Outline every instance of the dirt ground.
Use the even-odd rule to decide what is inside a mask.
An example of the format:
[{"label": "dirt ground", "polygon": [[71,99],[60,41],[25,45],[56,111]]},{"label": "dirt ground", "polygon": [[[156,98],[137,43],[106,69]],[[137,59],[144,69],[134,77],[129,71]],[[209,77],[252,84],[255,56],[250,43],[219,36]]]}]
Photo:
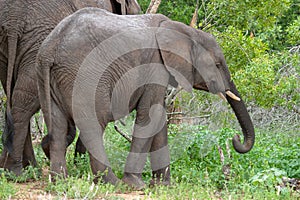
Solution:
[{"label": "dirt ground", "polygon": [[[16,194],[12,199],[37,200],[43,200],[62,199],[69,199],[69,198],[62,196],[57,196],[45,191],[45,187],[46,187],[45,183],[44,183],[40,181],[36,181],[34,182],[22,183],[18,183],[17,185],[19,190]],[[95,199],[117,199],[132,200],[149,199],[151,198],[147,198],[143,192],[139,192],[137,191],[135,192],[126,193],[118,194],[119,193],[111,194],[106,194],[108,195],[103,194],[103,196]]]},{"label": "dirt ground", "polygon": [[[45,181],[41,180],[42,181],[30,181],[23,183],[16,183],[17,189],[17,193],[10,199],[35,200],[45,200],[64,199],[71,199],[64,196],[58,196],[54,194],[52,194],[46,191],[46,188],[47,184]],[[112,193],[107,194],[99,195],[99,197],[93,199],[100,199],[98,200],[107,199],[111,199],[115,200],[117,199],[132,200],[151,199],[144,194],[144,192],[140,191],[131,191],[133,192],[123,193],[118,193],[110,194]],[[43,169],[42,176],[47,178],[48,174],[48,170],[47,169]]]}]

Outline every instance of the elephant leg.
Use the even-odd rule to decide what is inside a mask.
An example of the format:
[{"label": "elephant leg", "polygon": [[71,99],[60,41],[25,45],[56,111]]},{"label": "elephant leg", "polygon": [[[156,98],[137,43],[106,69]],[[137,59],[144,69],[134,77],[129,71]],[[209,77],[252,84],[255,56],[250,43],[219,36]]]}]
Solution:
[{"label": "elephant leg", "polygon": [[41,142],[41,146],[47,158],[50,159],[50,136],[49,134],[45,136],[44,136]]},{"label": "elephant leg", "polygon": [[52,178],[56,177],[61,174],[64,178],[67,177],[67,171],[65,155],[66,153],[67,136],[68,126],[68,122],[65,116],[54,102],[52,102],[50,117],[51,117],[51,125],[48,124],[48,127],[51,126],[49,129],[50,157],[50,173]]},{"label": "elephant leg", "polygon": [[18,175],[20,174],[24,163],[26,165],[29,163],[36,165],[36,162],[32,146],[30,131],[30,120],[33,115],[38,111],[39,107],[38,94],[36,85],[35,80],[28,76],[20,73],[13,91],[12,98],[12,108],[11,113],[13,121],[14,129],[14,133],[12,139],[12,152],[10,152],[8,157],[9,163],[6,167],[13,172]]},{"label": "elephant leg", "polygon": [[[67,139],[67,143],[66,147],[67,147],[74,141],[76,134],[76,128],[74,124],[75,123],[69,122],[68,125]],[[49,135],[45,135],[47,136],[43,137],[41,144],[43,150],[47,158],[50,159],[50,137]],[[75,151],[76,153],[76,150]]]},{"label": "elephant leg", "polygon": [[150,151],[150,157],[152,172],[152,180],[150,181],[150,185],[152,186],[156,184],[159,185],[170,185],[170,154],[168,146],[167,130],[167,126],[166,123],[163,129],[159,133],[154,136]]},{"label": "elephant leg", "polygon": [[35,159],[34,152],[32,144],[32,140],[30,132],[30,126],[28,126],[28,133],[26,137],[24,149],[23,153],[23,157],[22,162],[23,168],[24,168],[30,165],[35,166],[33,167],[37,166],[37,163]]},{"label": "elephant leg", "polygon": [[[99,126],[93,128],[94,122],[98,124],[98,122],[91,119],[89,119],[77,124],[80,131],[80,137],[79,137],[87,149],[89,153],[90,159],[90,163],[92,171],[95,176],[94,182],[97,183],[99,178],[101,178],[101,181],[105,183],[109,183],[115,185],[120,181],[115,175],[112,171],[105,150],[103,142],[103,132],[104,128],[100,128]],[[104,125],[100,127],[105,127]]]},{"label": "elephant leg", "polygon": [[[137,108],[137,115],[134,127],[133,135],[133,139],[131,144],[131,148],[126,162],[124,176],[122,180],[129,185],[137,189],[141,189],[145,187],[145,184],[142,179],[142,175],[143,169],[145,165],[146,160],[151,148],[153,140],[156,136],[158,134],[163,131],[166,123],[166,118],[164,105],[164,101],[165,87],[160,86],[152,84],[146,87],[145,91],[139,101]],[[154,90],[156,95],[153,94]],[[154,152],[155,150],[154,146],[153,148]]]},{"label": "elephant leg", "polygon": [[[113,185],[117,185],[117,183],[121,181],[120,180],[118,177],[116,177],[111,168],[105,165],[100,162],[94,157],[93,158],[92,154],[89,154],[90,158],[90,163],[92,171],[95,176],[94,182],[97,183],[98,183],[98,180],[101,176],[101,181],[104,183],[109,183]],[[100,175],[99,173],[100,171]]]},{"label": "elephant leg", "polygon": [[[25,142],[24,147],[23,155],[22,160],[22,167],[24,168],[30,165],[34,166],[38,166],[37,165],[34,154],[31,137],[30,132],[30,126],[28,126],[28,131]],[[14,164],[14,162],[8,152],[9,152],[6,148],[6,146],[4,146],[2,153],[0,157],[0,168],[11,168]]]},{"label": "elephant leg", "polygon": [[142,138],[134,137],[133,135],[132,139],[131,148],[129,154],[128,154],[124,172],[124,176],[122,179],[123,182],[136,189],[139,190],[143,189],[146,185],[142,179],[142,174],[148,154],[151,146],[152,140],[152,138]]}]

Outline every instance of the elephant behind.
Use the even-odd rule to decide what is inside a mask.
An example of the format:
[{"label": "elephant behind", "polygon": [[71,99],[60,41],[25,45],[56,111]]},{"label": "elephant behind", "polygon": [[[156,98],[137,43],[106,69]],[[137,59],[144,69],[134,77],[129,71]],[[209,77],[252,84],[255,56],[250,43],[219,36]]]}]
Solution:
[{"label": "elephant behind", "polygon": [[139,190],[145,186],[141,176],[148,155],[149,153],[152,171],[152,184],[170,185],[170,157],[167,142],[167,131],[164,100],[168,83],[174,86],[180,85],[188,91],[196,89],[218,94],[227,100],[235,113],[244,134],[244,142],[240,143],[239,136],[233,137],[233,146],[238,153],[246,153],[253,147],[255,136],[253,125],[245,105],[240,96],[231,78],[230,73],[223,54],[215,39],[209,34],[178,22],[173,21],[162,15],[149,15],[121,16],[113,14],[101,9],[91,8],[85,8],[62,20],[45,40],[40,49],[37,58],[37,67],[39,96],[46,123],[52,140],[50,145],[51,171],[53,175],[60,174],[67,175],[65,155],[66,134],[69,121],[74,121],[80,132],[80,138],[89,153],[92,171],[97,176],[100,172],[103,181],[115,184],[119,181],[112,171],[103,144],[103,132],[107,124],[128,114],[133,110],[137,112],[132,137],[132,141],[125,167],[123,181]]},{"label": "elephant behind", "polygon": [[[99,7],[118,14],[136,14],[140,12],[140,8],[136,0],[21,0],[0,0],[0,79],[7,96],[6,126],[2,138],[4,144],[4,148],[0,160],[0,166],[9,169],[17,174],[21,173],[22,166],[26,166],[31,162],[34,166],[36,163],[32,146],[30,131],[30,118],[40,109],[36,80],[36,74],[34,68],[37,53],[42,42],[56,25],[67,16],[84,7]],[[72,142],[75,136],[76,130],[72,121],[68,126],[68,143]],[[49,156],[47,151],[49,144],[49,139],[47,136],[42,143],[43,147],[46,151],[45,153]]]}]

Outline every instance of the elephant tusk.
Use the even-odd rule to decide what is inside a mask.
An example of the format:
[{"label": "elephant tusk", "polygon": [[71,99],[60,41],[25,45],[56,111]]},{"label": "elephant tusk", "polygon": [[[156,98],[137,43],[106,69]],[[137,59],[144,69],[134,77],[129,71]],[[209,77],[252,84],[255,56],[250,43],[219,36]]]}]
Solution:
[{"label": "elephant tusk", "polygon": [[220,98],[226,102],[227,102],[227,100],[225,96],[224,96],[222,92],[219,92],[218,94]]},{"label": "elephant tusk", "polygon": [[226,94],[233,99],[237,101],[241,101],[242,100],[230,91],[228,91],[230,90],[226,91]]}]

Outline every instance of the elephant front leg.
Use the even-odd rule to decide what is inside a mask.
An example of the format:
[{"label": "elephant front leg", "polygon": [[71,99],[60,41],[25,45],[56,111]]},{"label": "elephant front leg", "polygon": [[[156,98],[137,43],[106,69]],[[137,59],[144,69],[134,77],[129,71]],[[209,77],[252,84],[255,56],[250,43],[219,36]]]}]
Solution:
[{"label": "elephant front leg", "polygon": [[167,125],[165,124],[163,128],[159,133],[154,136],[150,151],[150,157],[152,173],[152,179],[150,182],[150,186],[157,185],[170,185],[170,154],[168,146],[167,133]]},{"label": "elephant front leg", "polygon": [[[123,181],[128,184],[138,189],[145,187],[145,183],[142,180],[141,174],[142,174],[145,163],[150,150],[152,145],[153,139],[156,138],[156,135],[161,133],[164,128],[166,119],[164,109],[161,102],[157,104],[149,104],[153,106],[143,105],[137,108],[137,116],[134,129],[133,136],[133,140],[131,145],[131,149],[127,159]],[[154,158],[159,158],[154,153]],[[153,146],[153,151],[157,150]]]},{"label": "elephant front leg", "polygon": [[153,137],[147,138],[140,138],[133,136],[133,138],[130,151],[128,156],[127,159],[124,172],[124,176],[122,180],[124,182],[130,186],[138,190],[142,189],[146,186],[142,179],[142,174],[148,154],[151,146],[152,138]]}]

